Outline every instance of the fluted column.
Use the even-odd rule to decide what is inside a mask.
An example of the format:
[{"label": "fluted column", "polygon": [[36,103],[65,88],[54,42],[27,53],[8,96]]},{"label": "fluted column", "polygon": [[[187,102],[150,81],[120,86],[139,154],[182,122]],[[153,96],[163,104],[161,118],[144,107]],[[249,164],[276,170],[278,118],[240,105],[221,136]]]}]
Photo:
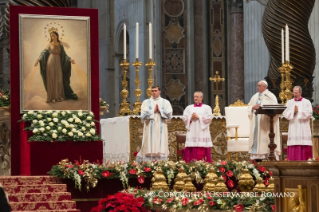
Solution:
[{"label": "fluted column", "polygon": [[229,80],[230,90],[230,103],[233,103],[239,99],[244,101],[244,51],[243,16],[243,0],[230,0],[228,5],[230,8],[230,19],[231,17],[230,25],[231,23],[230,32],[230,49],[229,47],[230,53],[230,76]]}]

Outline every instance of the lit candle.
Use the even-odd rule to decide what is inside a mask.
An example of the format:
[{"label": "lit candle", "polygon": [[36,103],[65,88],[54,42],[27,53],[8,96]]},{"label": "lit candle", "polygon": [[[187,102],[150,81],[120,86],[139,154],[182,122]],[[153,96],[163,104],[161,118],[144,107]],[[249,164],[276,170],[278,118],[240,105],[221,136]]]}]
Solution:
[{"label": "lit candle", "polygon": [[286,61],[289,61],[289,28],[287,24],[286,25],[285,33],[286,35],[286,39],[285,37],[286,41],[286,53],[285,51],[286,55]]},{"label": "lit candle", "polygon": [[124,24],[123,33],[124,33],[123,37],[124,35],[124,41],[123,45],[124,51],[124,59],[126,59],[126,24]]},{"label": "lit candle", "polygon": [[149,54],[151,60],[152,58],[152,25],[153,24],[149,23]]},{"label": "lit candle", "polygon": [[284,31],[282,28],[281,33],[281,44],[282,58],[282,65],[284,62]]},{"label": "lit candle", "polygon": [[139,25],[136,21],[136,58],[138,58],[139,57],[138,52],[138,45],[139,47],[138,43],[138,39],[139,29]]}]

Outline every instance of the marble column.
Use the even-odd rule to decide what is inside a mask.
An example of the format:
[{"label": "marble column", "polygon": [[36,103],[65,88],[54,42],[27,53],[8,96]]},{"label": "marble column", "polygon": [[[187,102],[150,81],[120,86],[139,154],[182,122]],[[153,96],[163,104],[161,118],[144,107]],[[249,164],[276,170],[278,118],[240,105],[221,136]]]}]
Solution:
[{"label": "marble column", "polygon": [[230,97],[230,104],[235,103],[238,99],[242,101],[244,100],[244,38],[243,31],[244,27],[243,22],[243,0],[233,0],[229,1],[230,13],[230,19],[231,17],[230,25],[231,23],[230,30],[230,49],[229,47],[230,53],[230,72],[229,83],[230,93],[229,91]]}]

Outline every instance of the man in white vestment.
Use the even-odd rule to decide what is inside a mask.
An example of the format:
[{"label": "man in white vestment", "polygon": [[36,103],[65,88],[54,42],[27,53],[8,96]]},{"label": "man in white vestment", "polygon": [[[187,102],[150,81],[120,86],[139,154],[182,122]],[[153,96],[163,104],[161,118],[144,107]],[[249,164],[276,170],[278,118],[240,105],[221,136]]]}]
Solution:
[{"label": "man in white vestment", "polygon": [[141,149],[137,155],[136,158],[137,161],[167,160],[169,154],[168,143],[168,135],[167,122],[171,120],[172,116],[172,109],[171,105],[169,101],[165,99],[160,97],[161,90],[160,90],[159,86],[152,86],[152,97],[143,101],[141,108],[141,119],[144,124],[142,145]]},{"label": "man in white vestment", "polygon": [[306,160],[312,157],[312,139],[310,127],[310,118],[312,117],[313,111],[312,106],[309,100],[305,99],[301,96],[302,94],[302,90],[300,86],[295,86],[293,90],[294,99],[289,100],[286,105],[287,107],[283,114],[286,119],[289,120],[288,138],[287,145],[287,156],[288,160]]},{"label": "man in white vestment", "polygon": [[[276,96],[267,89],[268,84],[265,80],[261,80],[263,81],[258,82],[257,87],[258,92],[252,97],[248,105],[249,105],[248,110],[248,114],[250,121],[249,151],[251,160],[260,161],[267,158],[270,151],[268,145],[270,142],[269,134],[270,130],[270,119],[267,115],[261,114],[256,115],[255,112],[260,106],[265,105],[269,105],[278,104]],[[278,160],[281,153],[280,136],[279,119],[278,115],[274,117],[274,134],[275,132],[274,142],[277,146],[275,150],[275,155]]]},{"label": "man in white vestment", "polygon": [[203,160],[207,162],[212,162],[210,149],[213,145],[211,139],[209,127],[212,119],[213,118],[212,111],[211,107],[207,105],[202,103],[203,97],[203,93],[197,90],[194,94],[194,100],[195,104],[187,106],[183,114],[182,118],[185,124],[187,131],[186,139],[185,148],[183,152],[183,160],[188,163],[194,160]]}]

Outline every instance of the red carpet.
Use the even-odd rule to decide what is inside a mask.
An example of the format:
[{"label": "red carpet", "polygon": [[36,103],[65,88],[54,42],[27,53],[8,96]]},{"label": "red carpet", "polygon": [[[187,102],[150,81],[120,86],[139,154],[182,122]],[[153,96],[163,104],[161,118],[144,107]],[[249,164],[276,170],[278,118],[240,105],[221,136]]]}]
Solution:
[{"label": "red carpet", "polygon": [[76,209],[76,202],[71,200],[71,193],[68,193],[66,184],[62,184],[58,178],[47,176],[5,176],[0,178],[0,182],[5,190],[9,197],[9,202],[13,212],[24,211],[34,211],[53,212],[57,211],[62,212],[79,212],[81,211]]}]

